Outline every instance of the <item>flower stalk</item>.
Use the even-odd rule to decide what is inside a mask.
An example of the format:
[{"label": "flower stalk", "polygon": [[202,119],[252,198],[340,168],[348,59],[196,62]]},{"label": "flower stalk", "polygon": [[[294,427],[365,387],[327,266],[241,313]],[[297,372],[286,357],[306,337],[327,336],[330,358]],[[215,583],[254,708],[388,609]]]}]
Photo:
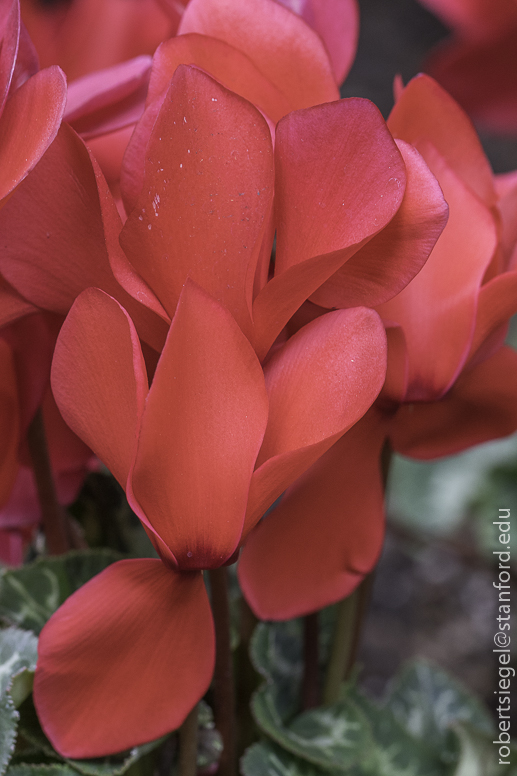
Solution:
[{"label": "flower stalk", "polygon": [[216,644],[216,655],[213,685],[214,701],[214,712],[215,724],[222,737],[224,749],[222,753],[218,771],[219,776],[237,776],[235,698],[230,631],[230,614],[228,592],[227,566],[208,571],[210,584],[212,608],[215,626]]},{"label": "flower stalk", "polygon": [[179,776],[196,776],[197,772],[197,752],[198,730],[198,705],[196,705],[187,716],[179,730],[179,759],[178,764]]},{"label": "flower stalk", "polygon": [[28,429],[27,439],[41,510],[41,523],[45,536],[48,555],[60,555],[70,550],[72,546],[66,513],[58,501],[49,455],[42,411],[39,408]]}]

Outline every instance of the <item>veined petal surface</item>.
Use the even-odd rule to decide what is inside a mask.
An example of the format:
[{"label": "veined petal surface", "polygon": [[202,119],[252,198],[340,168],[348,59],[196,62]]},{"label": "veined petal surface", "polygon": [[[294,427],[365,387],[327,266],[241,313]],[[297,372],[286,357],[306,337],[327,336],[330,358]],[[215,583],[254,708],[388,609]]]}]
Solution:
[{"label": "veined petal surface", "polygon": [[222,40],[243,51],[257,67],[293,104],[293,110],[338,99],[339,95],[329,59],[321,38],[297,16],[273,0],[248,0],[244,3],[239,0],[191,0],[186,7],[177,34],[196,32]]},{"label": "veined petal surface", "polygon": [[214,637],[210,606],[200,573],[178,573],[166,568],[158,559],[122,560],[110,566],[68,598],[47,623],[40,636],[34,688],[35,703],[42,726],[55,747],[64,757],[83,758],[100,757],[150,741],[177,728],[209,687],[214,663]]},{"label": "veined petal surface", "polygon": [[364,307],[327,313],[303,327],[266,363],[265,372],[270,408],[268,425],[251,484],[245,532],[249,531],[282,492],[313,463],[349,428],[365,414],[381,390],[386,374],[386,335],[380,320],[373,311]]},{"label": "veined petal surface", "polygon": [[428,163],[439,181],[449,206],[449,221],[422,270],[395,298],[377,308],[383,319],[399,323],[403,328],[409,356],[409,383],[407,400],[432,401],[444,395],[457,377],[467,358],[474,330],[478,296],[485,271],[489,264],[497,245],[496,225],[491,211],[468,188],[436,150],[429,147],[426,154]]},{"label": "veined petal surface", "polygon": [[467,115],[448,93],[431,78],[422,74],[412,79],[401,93],[388,119],[388,126],[394,137],[402,139],[414,145],[428,161],[421,143],[431,143],[456,173],[477,196],[490,207],[495,203],[495,195],[492,171],[475,129]]},{"label": "veined petal surface", "polygon": [[56,136],[62,119],[66,100],[66,83],[63,72],[55,66],[37,73],[12,94],[6,102],[0,121],[0,201],[13,191],[38,162]]},{"label": "veined petal surface", "polygon": [[124,488],[135,452],[140,419],[147,391],[147,379],[143,358],[135,328],[126,312],[116,301],[99,290],[91,288],[80,295],[71,310],[61,330],[56,347],[52,370],[52,387],[57,404],[67,424],[102,460]]},{"label": "veined petal surface", "polygon": [[407,179],[405,191],[401,206],[388,224],[358,251],[325,283],[312,295],[311,300],[320,305],[328,307],[351,307],[359,305],[377,306],[399,293],[422,268],[447,222],[448,216],[448,207],[438,182],[419,153],[411,145],[399,140],[397,144],[405,164]]},{"label": "veined petal surface", "polygon": [[257,616],[262,619],[282,620],[304,615],[334,603],[350,594],[376,563],[381,550],[384,536],[383,490],[379,466],[379,456],[385,432],[378,413],[369,413],[342,437],[304,474],[285,493],[278,506],[261,521],[250,534],[243,550],[239,564],[239,579],[246,599]]},{"label": "veined petal surface", "polygon": [[430,459],[458,453],[474,445],[508,435],[517,430],[517,408],[515,400],[515,386],[517,382],[517,353],[509,347],[502,347],[491,358],[463,373],[448,393],[439,401],[427,403],[411,403],[403,405],[394,418],[390,435],[394,449],[401,454],[420,459]]},{"label": "veined petal surface", "polygon": [[271,206],[273,186],[273,156],[269,128],[260,113],[249,103],[228,91],[196,68],[179,66],[153,129],[146,155],[146,172],[143,191],[121,234],[121,244],[132,264],[159,297],[171,318],[187,275],[229,309],[242,327],[249,330],[251,298],[256,263]]},{"label": "veined petal surface", "polygon": [[251,477],[267,423],[267,397],[262,370],[253,349],[228,312],[191,281],[188,281],[179,303],[148,397],[142,421],[137,453],[131,480],[134,497],[155,531],[168,546],[182,569],[219,567],[230,557],[240,540]]}]

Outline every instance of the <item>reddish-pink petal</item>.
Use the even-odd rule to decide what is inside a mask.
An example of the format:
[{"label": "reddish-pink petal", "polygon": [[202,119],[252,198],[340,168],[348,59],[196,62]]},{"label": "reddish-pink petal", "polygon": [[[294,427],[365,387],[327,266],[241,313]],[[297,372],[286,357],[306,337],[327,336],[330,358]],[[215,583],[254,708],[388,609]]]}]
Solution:
[{"label": "reddish-pink petal", "polygon": [[108,263],[96,182],[86,147],[73,131],[64,123],[55,140],[34,170],[0,211],[0,235],[3,247],[0,256],[1,271],[9,282],[26,298],[38,306],[65,314],[79,293],[89,286],[105,287],[113,283]]},{"label": "reddish-pink petal", "polygon": [[359,11],[356,0],[301,0],[279,0],[282,4],[302,17],[304,21],[320,35],[330,56],[336,81],[339,84],[344,80],[349,71],[355,57],[359,27]]},{"label": "reddish-pink petal", "polygon": [[37,312],[37,308],[22,297],[0,276],[0,329],[10,323],[31,313]]},{"label": "reddish-pink petal", "polygon": [[391,435],[393,448],[401,454],[420,459],[429,459],[458,453],[474,445],[508,435],[517,430],[517,353],[505,346],[488,360],[470,369],[461,376],[446,396],[438,402],[403,405],[393,420]]},{"label": "reddish-pink petal", "polygon": [[11,82],[10,90],[13,91],[21,86],[31,77],[39,71],[39,62],[36,50],[23,23],[20,26],[20,31],[17,55],[13,74]]},{"label": "reddish-pink petal", "polygon": [[294,104],[289,100],[289,95],[285,94],[265,77],[245,52],[238,49],[224,41],[196,33],[192,33],[173,38],[161,44],[154,57],[147,101],[147,105],[164,95],[177,67],[182,64],[192,64],[204,70],[225,87],[248,100],[271,118],[275,123],[283,116],[294,108]]},{"label": "reddish-pink petal", "polygon": [[253,315],[255,330],[254,340],[259,354],[264,355],[287,322],[305,300],[366,242],[387,225],[397,211],[403,199],[406,179],[404,162],[377,108],[369,100],[349,99],[289,114],[278,124],[276,136],[276,198],[277,242],[275,278],[267,284],[254,302]]},{"label": "reddish-pink petal", "polygon": [[249,531],[279,495],[332,445],[341,435],[365,414],[381,390],[386,372],[386,335],[380,320],[373,311],[363,307],[327,313],[308,324],[289,339],[285,346],[275,353],[264,368],[270,407],[268,425],[251,484],[245,530]]},{"label": "reddish-pink petal", "polygon": [[61,122],[66,100],[66,83],[63,73],[56,67],[51,67],[36,74],[11,95],[5,104],[0,123],[0,201],[13,191],[40,159],[56,136]]},{"label": "reddish-pink petal", "polygon": [[151,57],[142,56],[87,75],[74,81],[69,85],[66,108],[64,119],[85,139],[120,129],[137,121],[143,112],[151,67]]},{"label": "reddish-pink petal", "polygon": [[420,0],[427,8],[442,19],[444,23],[461,33],[462,38],[474,40],[482,40],[496,36],[507,28],[517,17],[517,8],[514,0],[499,0],[494,4],[486,0]]},{"label": "reddish-pink petal", "polygon": [[173,572],[157,560],[138,559],[121,561],[112,565],[81,588],[62,605],[44,627],[39,639],[37,668],[34,685],[34,700],[42,726],[58,752],[67,757],[82,758],[100,757],[152,740],[178,727],[209,687],[214,663],[214,636],[210,607],[201,574]]},{"label": "reddish-pink petal", "polygon": [[473,192],[489,206],[495,204],[495,195],[492,172],[476,132],[469,118],[451,96],[427,75],[419,75],[408,83],[394,107],[388,120],[388,126],[394,137],[402,139],[414,145],[429,163],[425,150],[425,144],[430,143],[434,146],[453,170]]},{"label": "reddish-pink petal", "polygon": [[73,2],[45,4],[35,0],[22,0],[22,16],[38,52],[42,65],[59,64],[71,80],[89,73],[103,69],[143,54],[153,54],[160,42],[174,34],[175,30],[170,18],[155,0],[138,0],[132,3],[125,0],[77,0]]},{"label": "reddish-pink petal", "polygon": [[367,100],[352,98],[292,113],[278,124],[275,143],[277,237],[276,274],[280,274],[288,268],[309,258],[347,249],[374,235],[391,220],[403,201],[406,178],[404,162],[377,108]]},{"label": "reddish-pink petal", "polygon": [[134,497],[150,524],[168,546],[183,569],[217,567],[230,557],[240,540],[251,476],[267,423],[267,398],[262,370],[251,346],[227,311],[192,282],[188,281],[179,303],[148,397],[142,421],[135,463],[131,478]]},{"label": "reddish-pink petal", "polygon": [[517,126],[517,69],[515,65],[515,53],[517,49],[517,28],[515,24],[494,40],[478,43],[467,41],[453,41],[447,46],[443,46],[431,57],[426,66],[426,70],[452,95],[477,124],[489,131],[498,134],[515,133]]},{"label": "reddish-pink petal", "polygon": [[0,337],[0,437],[2,441],[0,448],[0,506],[4,505],[8,499],[18,470],[18,452],[20,431],[17,383],[13,357],[9,345]]},{"label": "reddish-pink petal", "polygon": [[477,353],[483,346],[503,325],[507,324],[512,316],[517,313],[517,270],[497,276],[481,287],[479,295],[475,329],[468,359],[474,359]]},{"label": "reddish-pink petal", "polygon": [[448,207],[437,181],[418,152],[411,145],[399,140],[397,144],[405,162],[407,177],[406,187],[402,204],[387,226],[362,248],[310,298],[317,304],[329,307],[351,307],[359,305],[377,306],[398,294],[421,269],[444,228],[448,218]]},{"label": "reddish-pink petal", "polygon": [[334,603],[350,594],[378,560],[384,536],[383,490],[380,473],[379,457],[385,433],[377,414],[370,413],[349,431],[288,489],[277,507],[260,522],[248,538],[239,563],[239,580],[247,601],[259,619],[280,620],[301,616]]},{"label": "reddish-pink petal", "polygon": [[106,183],[95,161],[91,158],[84,144],[71,128],[63,123],[55,140],[32,172],[0,211],[0,237],[3,247],[0,257],[0,269],[6,278],[27,300],[40,307],[65,315],[81,291],[91,286],[100,288],[119,300],[129,311],[142,334],[152,346],[158,347],[163,343],[167,327],[152,310],[146,310],[147,296],[142,298],[144,304],[136,303],[115,280],[109,262],[109,252],[120,251],[118,239],[121,223]]},{"label": "reddish-pink petal", "polygon": [[22,436],[26,433],[27,429],[42,401],[49,384],[50,368],[58,330],[62,320],[47,314],[28,315],[12,323],[0,332],[0,336],[7,341],[11,348],[14,360],[20,408],[20,422]]},{"label": "reddish-pink petal", "polygon": [[176,72],[167,96],[155,124],[146,154],[146,171],[144,189],[121,234],[121,244],[133,265],[159,297],[168,314],[172,317],[183,285],[188,276],[229,309],[243,329],[249,330],[251,298],[256,265],[271,206],[273,185],[273,159],[269,128],[261,115],[251,104],[227,90],[196,68],[180,66]]},{"label": "reddish-pink petal", "polygon": [[408,400],[429,401],[439,398],[450,388],[466,360],[473,335],[478,296],[483,276],[497,245],[497,231],[492,213],[465,185],[437,152],[429,147],[426,154],[428,163],[439,181],[449,206],[449,221],[424,267],[402,292],[378,309],[383,319],[399,323],[403,328],[409,355],[409,379]]},{"label": "reddish-pink petal", "polygon": [[19,0],[4,0],[0,8],[0,116],[8,95],[15,67],[20,31],[20,13]]},{"label": "reddish-pink petal", "polygon": [[222,40],[243,51],[274,86],[287,96],[295,110],[338,99],[339,95],[328,56],[320,37],[298,17],[273,0],[248,0],[244,3],[239,0],[190,0],[181,21],[178,33],[196,32]]},{"label": "reddish-pink petal", "polygon": [[135,452],[139,425],[147,390],[147,378],[142,354],[135,328],[125,310],[113,299],[97,289],[91,288],[80,295],[71,310],[61,330],[56,347],[52,368],[52,388],[59,408],[67,424],[100,458],[124,487]]}]

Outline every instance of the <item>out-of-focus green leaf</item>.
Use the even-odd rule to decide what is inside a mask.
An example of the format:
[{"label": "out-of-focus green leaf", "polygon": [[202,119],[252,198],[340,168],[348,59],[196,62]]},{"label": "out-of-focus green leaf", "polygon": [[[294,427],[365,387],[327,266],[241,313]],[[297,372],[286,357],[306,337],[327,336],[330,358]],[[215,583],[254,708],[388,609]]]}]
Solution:
[{"label": "out-of-focus green leaf", "polygon": [[426,661],[419,660],[410,664],[401,672],[392,685],[386,701],[386,707],[391,710],[398,721],[414,739],[424,741],[434,752],[440,752],[444,763],[455,763],[458,757],[458,743],[451,727],[459,723],[467,723],[481,733],[490,735],[493,731],[493,724],[490,716],[481,703],[455,680],[437,667]]},{"label": "out-of-focus green leaf", "polygon": [[352,688],[351,693],[355,702],[364,714],[371,732],[371,742],[362,755],[360,774],[375,776],[441,776],[445,773],[440,751],[434,751],[423,741],[416,741],[397,720],[389,709],[380,707]]},{"label": "out-of-focus green leaf", "polygon": [[271,742],[254,744],[250,747],[240,761],[241,773],[245,776],[322,776],[329,773],[318,768],[298,758]]},{"label": "out-of-focus green leaf", "polygon": [[266,679],[275,711],[281,721],[285,720],[294,715],[299,708],[300,688],[303,671],[301,629],[301,623],[297,619],[288,622],[271,624],[260,623],[255,630],[251,643],[250,654],[252,662],[257,671]]},{"label": "out-of-focus green leaf", "polygon": [[33,563],[15,570],[4,570],[0,575],[0,618],[8,623],[39,633],[44,625],[57,608],[76,590],[112,563],[120,559],[120,555],[109,550],[74,551],[58,557],[39,559]]},{"label": "out-of-focus green leaf", "polygon": [[460,744],[460,756],[455,770],[452,776],[496,776],[497,769],[502,767],[497,765],[496,752],[495,746],[492,742],[491,737],[483,736],[478,729],[473,728],[466,724],[458,724],[454,726],[454,731],[458,737]]},{"label": "out-of-focus green leaf", "polygon": [[215,728],[213,714],[212,710],[208,704],[202,700],[199,704],[198,709],[198,741],[197,764],[198,769],[206,769],[218,762],[223,750],[223,744],[221,735]]},{"label": "out-of-focus green leaf", "polygon": [[69,765],[59,764],[22,763],[9,766],[7,772],[7,776],[77,776],[76,772]]}]

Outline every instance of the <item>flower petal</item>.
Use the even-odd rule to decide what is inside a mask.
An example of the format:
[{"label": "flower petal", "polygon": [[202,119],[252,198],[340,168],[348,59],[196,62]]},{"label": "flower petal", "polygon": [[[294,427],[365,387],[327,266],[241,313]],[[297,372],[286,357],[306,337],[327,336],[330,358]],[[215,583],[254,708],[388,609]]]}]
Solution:
[{"label": "flower petal", "polygon": [[289,319],[305,300],[367,241],[388,224],[399,208],[403,199],[406,177],[404,162],[377,108],[367,100],[352,98],[290,114],[279,123],[275,137],[277,243],[275,276],[254,301],[255,346],[262,356],[267,351]]},{"label": "flower petal", "polygon": [[244,3],[239,0],[190,0],[181,19],[178,34],[196,32],[222,40],[243,51],[274,86],[287,96],[295,110],[338,99],[339,95],[328,56],[320,37],[297,16],[273,0],[248,0]]},{"label": "flower petal", "polygon": [[14,321],[27,315],[38,311],[36,307],[25,300],[0,276],[0,328],[5,326]]},{"label": "flower petal", "polygon": [[420,459],[429,459],[458,453],[473,445],[508,435],[517,429],[517,405],[515,399],[515,386],[517,382],[517,353],[505,346],[488,360],[474,367],[460,377],[446,396],[438,402],[418,404],[405,404],[394,418],[391,435],[393,448],[401,454]]},{"label": "flower petal", "polygon": [[429,163],[421,142],[431,143],[465,184],[490,207],[495,203],[495,194],[491,168],[476,132],[469,118],[451,96],[427,75],[419,75],[411,80],[401,94],[388,119],[388,126],[394,137],[402,139],[414,145]]},{"label": "flower petal", "polygon": [[376,563],[382,546],[384,535],[383,491],[379,463],[379,457],[385,433],[378,414],[369,413],[342,437],[303,475],[285,493],[278,506],[259,523],[249,536],[242,553],[238,569],[239,579],[244,595],[257,617],[268,620],[281,620],[302,616],[334,603],[350,594]]},{"label": "flower petal", "polygon": [[52,368],[52,388],[58,406],[67,424],[102,460],[124,488],[135,451],[140,420],[147,391],[147,379],[143,358],[135,328],[125,310],[113,299],[97,289],[91,288],[79,296],[61,330],[56,347]]},{"label": "flower petal", "polygon": [[338,84],[342,83],[351,68],[356,52],[359,27],[359,11],[356,0],[301,0],[279,0],[282,4],[302,17],[304,21],[318,33],[324,42],[331,60],[335,77]]},{"label": "flower petal", "polygon": [[449,221],[423,269],[395,298],[378,308],[383,319],[399,323],[403,328],[409,355],[409,384],[407,400],[431,401],[444,395],[456,378],[465,363],[473,334],[478,295],[484,273],[494,253],[497,243],[496,227],[492,213],[465,185],[443,158],[429,146],[426,153],[427,161],[440,183],[449,206]]},{"label": "flower petal", "polygon": [[123,63],[87,75],[73,81],[69,85],[66,108],[64,119],[85,139],[120,129],[137,121],[143,112],[149,79],[152,58],[148,56],[140,56]]},{"label": "flower petal", "polygon": [[454,41],[440,48],[428,61],[426,69],[452,96],[472,118],[478,125],[495,134],[514,134],[517,127],[517,74],[515,66],[515,53],[517,46],[517,16],[513,24],[497,38],[483,43],[472,43],[468,41]]},{"label": "flower petal", "polygon": [[38,72],[11,95],[5,104],[0,123],[1,170],[0,175],[0,201],[8,196],[34,167],[56,136],[60,125],[66,102],[66,82],[63,74],[56,66]]},{"label": "flower petal", "polygon": [[121,244],[132,264],[158,296],[171,318],[185,280],[189,276],[215,298],[227,307],[244,329],[251,328],[250,307],[255,268],[272,201],[273,179],[272,145],[268,125],[254,107],[195,68],[180,66],[176,72],[166,99],[155,124],[146,155],[146,172],[144,189],[121,234]]},{"label": "flower petal", "polygon": [[407,176],[406,188],[401,206],[386,227],[377,234],[312,295],[311,300],[320,305],[328,307],[351,307],[359,305],[377,306],[396,295],[420,271],[444,228],[448,217],[448,207],[438,183],[420,155],[411,145],[399,140],[397,144],[405,163]]},{"label": "flower petal", "polygon": [[34,700],[42,726],[56,749],[65,757],[81,758],[99,757],[130,748],[154,739],[178,727],[209,686],[214,664],[214,638],[210,607],[201,574],[180,574],[168,569],[158,560],[139,559],[116,562],[84,585],[61,606],[41,631],[38,648],[38,662],[34,685]]},{"label": "flower petal", "polygon": [[18,48],[20,29],[20,13],[19,0],[5,0],[0,8],[0,116],[8,95],[15,67],[16,59]]},{"label": "flower petal", "polygon": [[168,546],[182,569],[219,567],[230,557],[240,540],[252,472],[263,437],[267,419],[267,398],[262,370],[251,346],[227,311],[192,282],[188,281],[179,303],[149,394],[142,420],[137,453],[131,479],[134,498],[156,532]]},{"label": "flower petal", "polygon": [[386,337],[384,328],[374,312],[364,307],[327,313],[308,324],[289,339],[285,346],[272,356],[265,368],[270,409],[268,425],[251,484],[245,531],[249,531],[282,492],[331,446],[349,428],[365,414],[381,390],[386,375]]},{"label": "flower petal", "polygon": [[0,448],[0,506],[4,505],[8,499],[15,480],[18,468],[18,450],[20,438],[19,410],[17,384],[14,362],[10,348],[6,341],[0,338],[0,437],[2,441]]}]

